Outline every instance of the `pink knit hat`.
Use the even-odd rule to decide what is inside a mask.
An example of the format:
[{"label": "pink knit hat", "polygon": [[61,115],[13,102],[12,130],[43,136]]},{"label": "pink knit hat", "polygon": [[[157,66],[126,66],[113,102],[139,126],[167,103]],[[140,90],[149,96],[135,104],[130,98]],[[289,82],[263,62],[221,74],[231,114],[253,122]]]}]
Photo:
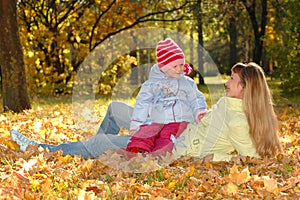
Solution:
[{"label": "pink knit hat", "polygon": [[159,41],[157,47],[156,52],[157,62],[160,69],[164,72],[168,71],[170,68],[179,64],[185,64],[185,58],[184,54],[182,50],[172,39],[168,38],[167,39],[163,41]]}]

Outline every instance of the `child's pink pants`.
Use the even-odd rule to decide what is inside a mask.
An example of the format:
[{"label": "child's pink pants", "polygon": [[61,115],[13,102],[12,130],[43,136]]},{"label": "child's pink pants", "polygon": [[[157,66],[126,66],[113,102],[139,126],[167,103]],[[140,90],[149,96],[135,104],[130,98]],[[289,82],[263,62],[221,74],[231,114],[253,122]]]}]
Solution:
[{"label": "child's pink pants", "polygon": [[137,152],[135,153],[142,152],[154,152],[158,150],[162,150],[166,152],[171,152],[173,148],[173,144],[170,138],[171,135],[174,135],[176,139],[183,132],[187,126],[188,122],[172,122],[174,123],[165,124],[161,124],[155,123],[148,125],[142,125],[138,131],[131,137],[130,141],[127,146],[126,150],[132,152]]}]

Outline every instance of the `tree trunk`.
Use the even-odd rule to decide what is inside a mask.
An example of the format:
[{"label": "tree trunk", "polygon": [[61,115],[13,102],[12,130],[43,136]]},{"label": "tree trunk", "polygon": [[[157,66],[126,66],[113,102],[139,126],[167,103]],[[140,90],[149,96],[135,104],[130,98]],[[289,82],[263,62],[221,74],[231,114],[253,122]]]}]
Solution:
[{"label": "tree trunk", "polygon": [[199,77],[199,83],[200,85],[204,85],[205,84],[203,76],[204,76],[204,68],[203,63],[204,65],[203,58],[203,38],[202,21],[202,8],[201,6],[202,0],[197,0],[197,23],[198,41],[200,46],[198,54],[198,69],[200,74]]},{"label": "tree trunk", "polygon": [[237,61],[237,36],[236,21],[237,15],[236,13],[238,12],[236,8],[235,1],[231,1],[230,4],[230,8],[231,14],[229,20],[229,38],[230,36],[229,47],[230,51],[229,58],[229,65],[230,67],[227,71],[226,69],[226,74],[230,74],[231,68]]},{"label": "tree trunk", "polygon": [[[140,68],[136,68],[139,66],[135,65],[137,64],[131,63],[131,67],[130,82],[131,84],[135,85],[139,84],[139,72]],[[141,56],[142,51],[141,50],[138,54],[137,52],[137,50],[133,48],[130,52],[130,56],[135,58],[138,59],[138,55]],[[137,42],[138,41],[136,37],[137,36],[134,36],[133,32],[130,32],[130,34],[134,42],[134,46],[136,47],[138,45]]]},{"label": "tree trunk", "polygon": [[26,109],[30,109],[31,107],[29,98],[27,85],[26,78],[25,65],[23,53],[20,41],[19,31],[17,19],[17,0],[0,0],[0,30],[1,28],[0,37],[0,58],[2,78],[3,105],[5,111],[10,110],[16,112],[20,112]]},{"label": "tree trunk", "polygon": [[236,22],[235,17],[230,17],[229,33],[230,39],[229,45],[230,49],[230,65],[230,69],[237,61],[237,37]]},{"label": "tree trunk", "polygon": [[265,36],[265,32],[267,20],[267,0],[261,0],[261,15],[260,20],[261,18],[260,28],[256,17],[256,0],[252,0],[252,1],[249,6],[246,0],[243,0],[244,6],[245,6],[250,18],[252,25],[254,33],[255,41],[255,46],[253,52],[253,61],[257,63],[257,64],[261,64],[263,49],[263,37]]}]

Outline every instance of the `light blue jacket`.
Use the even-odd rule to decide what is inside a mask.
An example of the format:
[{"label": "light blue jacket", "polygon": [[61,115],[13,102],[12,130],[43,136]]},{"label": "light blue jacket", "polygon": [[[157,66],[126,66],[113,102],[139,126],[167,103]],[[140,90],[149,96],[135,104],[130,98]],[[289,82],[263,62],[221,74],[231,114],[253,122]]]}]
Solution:
[{"label": "light blue jacket", "polygon": [[180,122],[184,121],[191,122],[195,121],[195,116],[201,111],[207,109],[205,97],[198,89],[196,84],[193,79],[183,74],[178,78],[171,78],[161,71],[156,64],[152,66],[149,75],[149,79],[145,82],[144,82],[136,99],[136,102],[131,120],[131,128],[137,128],[143,124],[160,123],[167,124],[173,122]]}]

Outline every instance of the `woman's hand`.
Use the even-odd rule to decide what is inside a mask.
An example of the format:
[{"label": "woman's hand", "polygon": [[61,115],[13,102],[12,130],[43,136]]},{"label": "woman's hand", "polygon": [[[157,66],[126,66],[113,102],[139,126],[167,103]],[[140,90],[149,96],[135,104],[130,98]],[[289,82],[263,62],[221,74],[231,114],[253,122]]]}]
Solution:
[{"label": "woman's hand", "polygon": [[204,162],[208,162],[213,160],[214,156],[214,154],[210,154],[202,158],[203,163]]}]

